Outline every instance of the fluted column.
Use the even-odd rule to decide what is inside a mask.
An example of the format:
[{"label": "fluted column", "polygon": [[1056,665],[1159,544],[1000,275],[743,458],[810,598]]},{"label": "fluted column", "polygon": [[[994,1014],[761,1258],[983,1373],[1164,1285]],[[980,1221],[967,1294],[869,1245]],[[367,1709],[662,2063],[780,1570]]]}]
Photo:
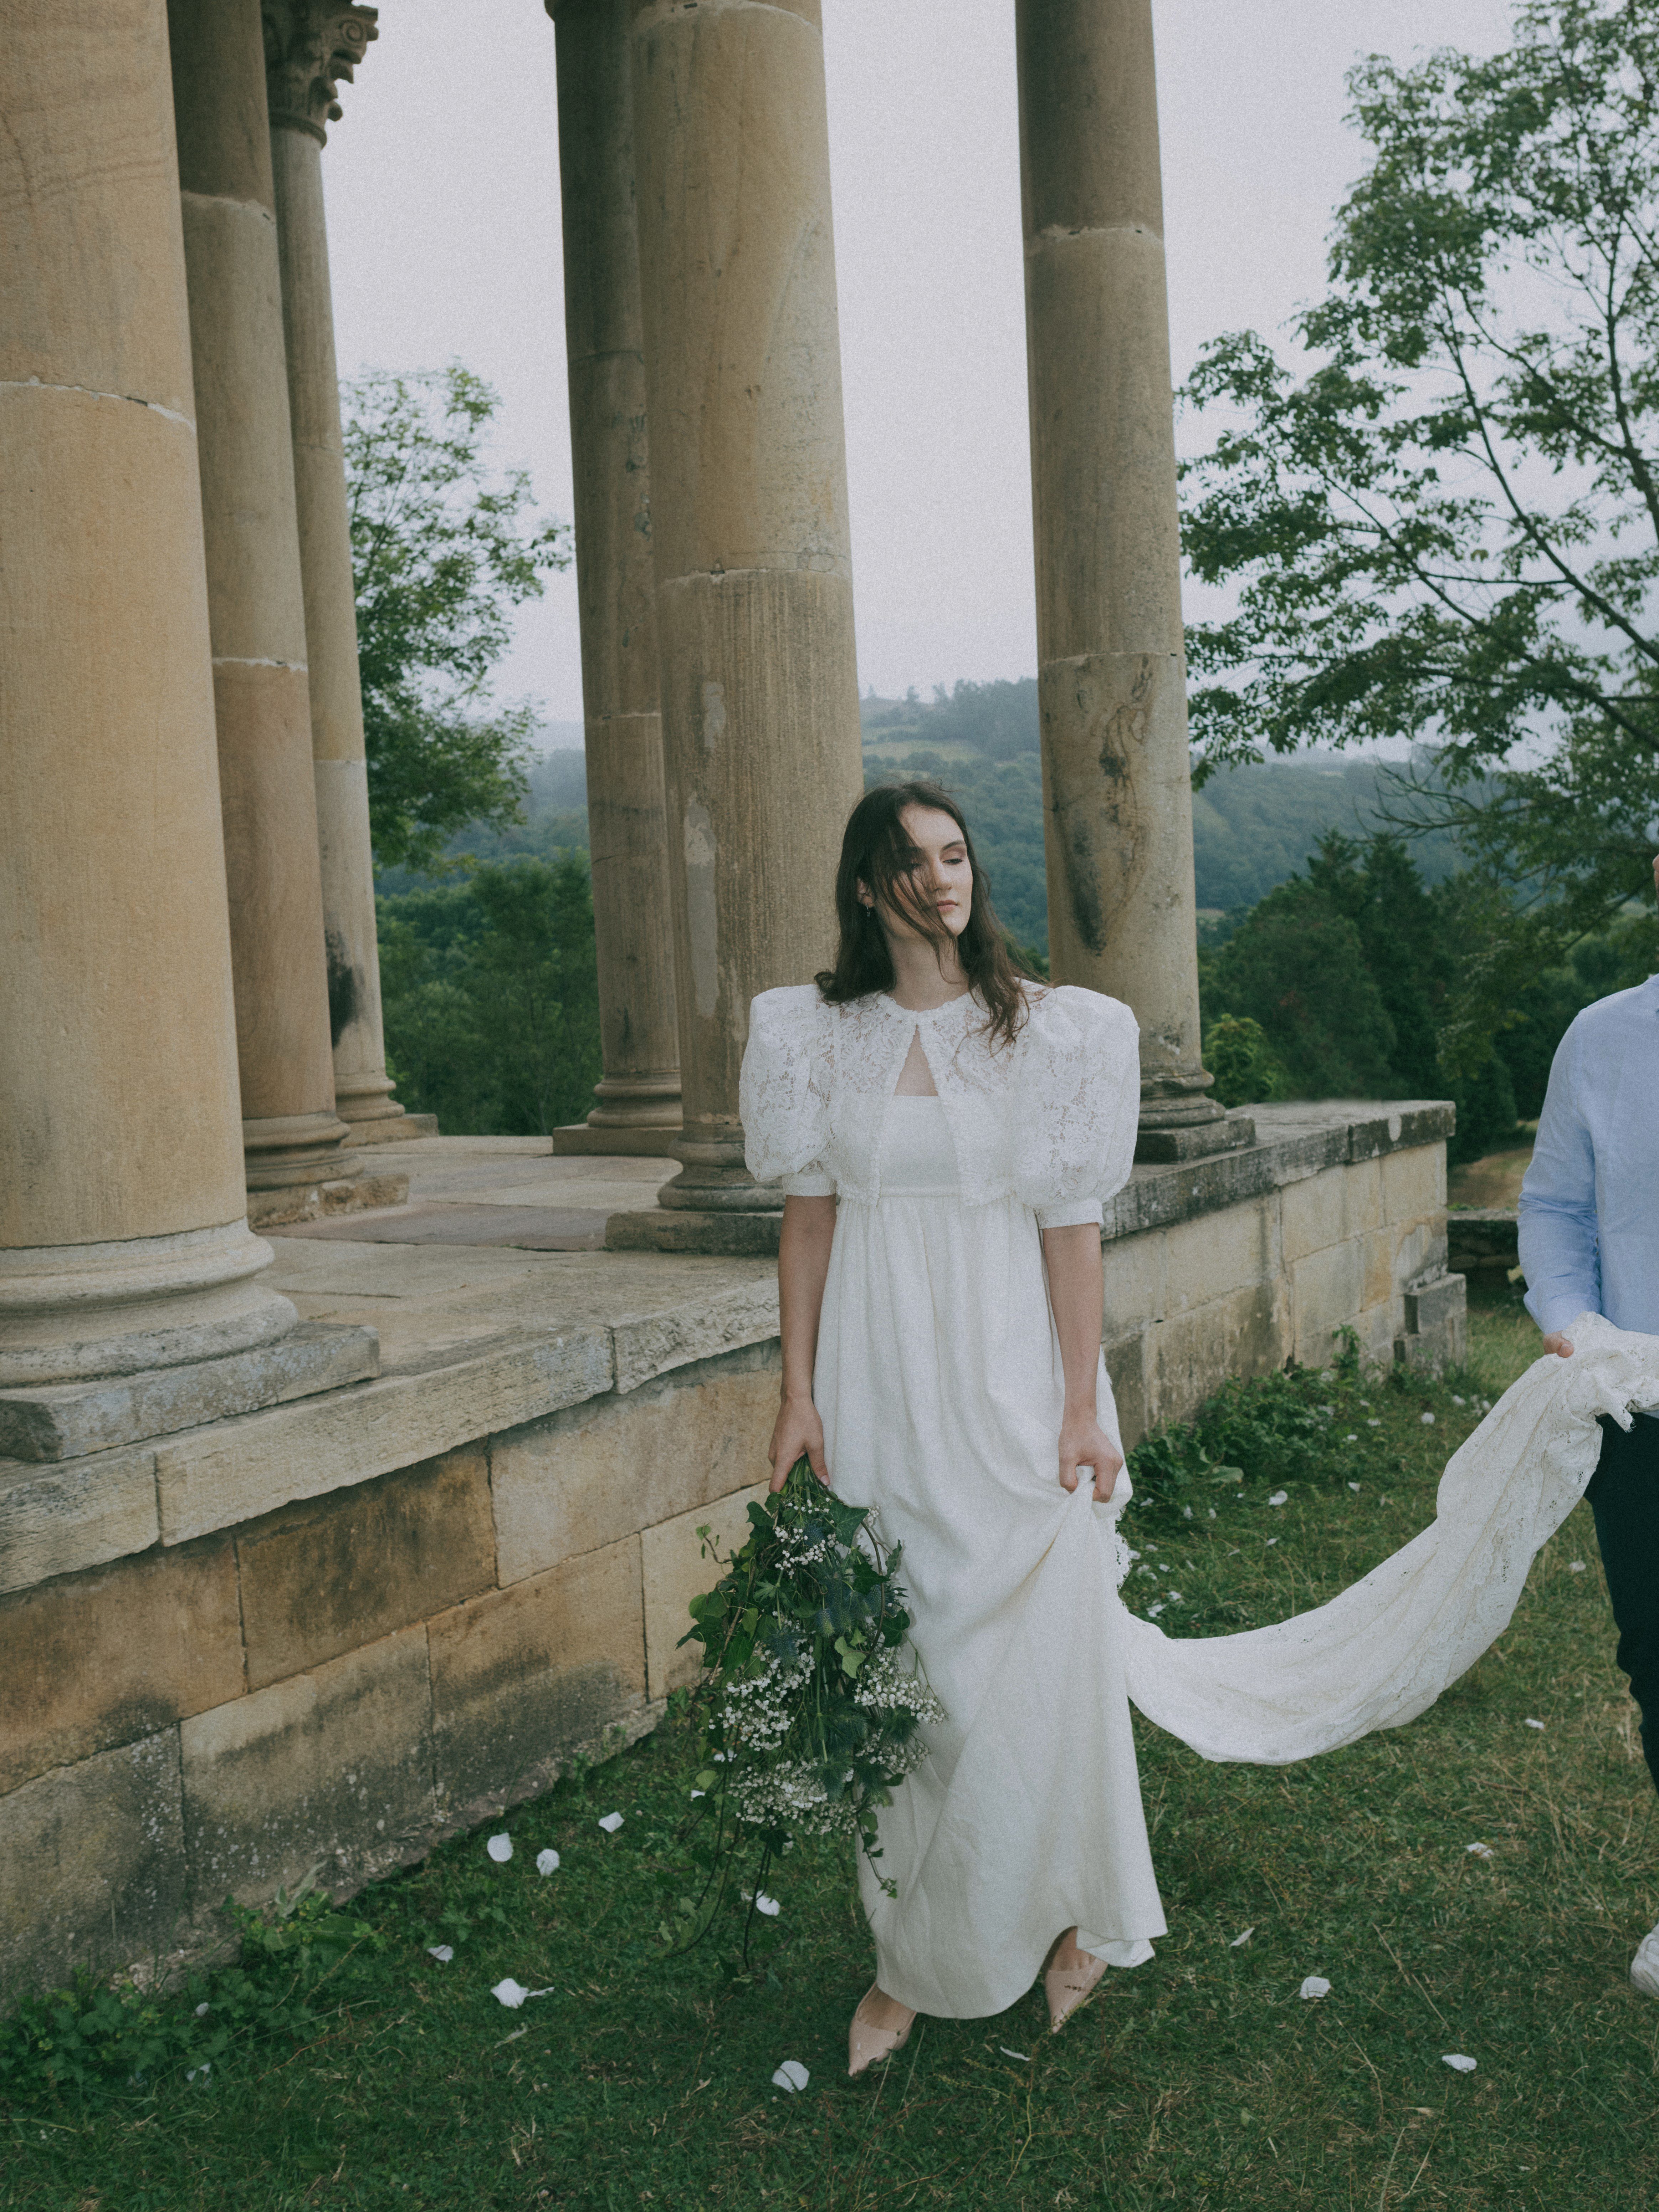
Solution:
[{"label": "fluted column", "polygon": [[604,1072],[587,1122],[554,1132],[555,1152],[667,1152],[682,1128],[669,878],[635,204],[629,0],[547,0],[556,26],[559,136],[568,393],[574,483],[574,526],[580,630],[588,817]]},{"label": "fluted column", "polygon": [[336,94],[378,33],[375,7],[341,5],[338,0],[263,0],[269,112],[307,665],[310,720],[337,1114],[350,1126],[354,1142],[380,1141],[408,1133],[407,1119],[386,1070],[354,580],[321,160],[326,123],[342,116]]},{"label": "fluted column", "polygon": [[348,1131],[335,1112],[302,598],[259,0],[167,0],[192,349],[199,424],[199,458],[248,1188],[262,1191],[356,1175],[361,1161],[340,1149]]},{"label": "fluted column", "polygon": [[245,1350],[288,1331],[295,1310],[257,1280],[272,1255],[247,1229],[185,269],[163,0],[79,0],[47,10],[30,0],[0,0],[0,1384],[124,1373]]},{"label": "fluted column", "polygon": [[1191,807],[1171,384],[1151,0],[1017,0],[1030,404],[1035,528],[1040,702],[1051,970],[1056,980],[1095,988],[1127,1002],[1141,1025],[1141,1158],[1176,1158],[1249,1141],[1249,1122],[1223,1116],[1200,1062]]},{"label": "fluted column", "polygon": [[684,1131],[675,1150],[684,1170],[660,1194],[665,1206],[714,1211],[776,1207],[744,1170],[737,1091],[750,996],[763,988],[807,980],[833,951],[833,873],[843,823],[862,786],[821,15],[818,0],[631,0],[639,233],[655,574]]}]

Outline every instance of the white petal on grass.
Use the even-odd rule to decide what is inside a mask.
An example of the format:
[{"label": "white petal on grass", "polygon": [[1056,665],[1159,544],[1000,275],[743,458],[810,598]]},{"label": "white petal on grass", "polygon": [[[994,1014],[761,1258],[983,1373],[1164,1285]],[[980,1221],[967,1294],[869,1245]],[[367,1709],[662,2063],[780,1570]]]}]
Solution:
[{"label": "white petal on grass", "polygon": [[1362,1486],[1360,1483],[1356,1481],[1350,1481],[1347,1486],[1351,1492],[1357,1493],[1360,1492]]},{"label": "white petal on grass", "polygon": [[1161,1600],[1147,1608],[1146,1619],[1156,1619],[1164,1608],[1164,1601]]},{"label": "white petal on grass", "polygon": [[509,1976],[492,1987],[491,1994],[506,2008],[516,2009],[526,2001],[552,1993],[551,1987],[536,1990],[527,1988]]},{"label": "white petal on grass", "polygon": [[204,2002],[198,2004],[195,2010],[195,2016],[198,2018],[204,2017],[209,2013],[210,2007],[210,2002]]},{"label": "white petal on grass", "polygon": [[1492,1847],[1484,1842],[1475,1841],[1465,1846],[1467,1853],[1485,1859],[1492,1859],[1496,1855]]},{"label": "white petal on grass", "polygon": [[1030,2055],[1019,2052],[1006,2046],[998,2046],[1000,2054],[1024,2063],[1030,2063]]},{"label": "white petal on grass", "polygon": [[514,1848],[510,1835],[503,1832],[489,1837],[486,1848],[490,1859],[499,1864],[504,1864],[511,1860]]},{"label": "white petal on grass", "polygon": [[1585,1563],[1581,1560],[1575,1560],[1569,1563],[1568,1571],[1572,1573],[1578,1574],[1587,1571]]},{"label": "white petal on grass", "polygon": [[774,2073],[771,2078],[772,2084],[792,2094],[805,2089],[810,2080],[809,2070],[800,2061],[787,2058]]},{"label": "white petal on grass", "polygon": [[690,1793],[690,1799],[694,1801],[704,1797],[707,1793],[702,1790],[693,1788]]},{"label": "white petal on grass", "polygon": [[1542,1720],[1532,1717],[1527,1717],[1524,1723],[1529,1728],[1537,1730],[1543,1730],[1547,1725]]},{"label": "white petal on grass", "polygon": [[1271,1494],[1267,1502],[1270,1507],[1280,1507],[1287,1502],[1288,1493],[1282,1490]]},{"label": "white petal on grass", "polygon": [[1273,1537],[1266,1540],[1268,1547],[1277,1545],[1279,1540],[1276,1537]]},{"label": "white petal on grass", "polygon": [[1254,1924],[1231,1941],[1229,1948],[1241,1948],[1247,1944],[1255,1931]]},{"label": "white petal on grass", "polygon": [[1322,1999],[1329,1993],[1332,1985],[1328,1980],[1318,1976],[1310,1976],[1304,1980],[1297,1993],[1304,2001]]},{"label": "white petal on grass", "polygon": [[1451,1402],[1461,1407],[1466,1403],[1464,1397],[1456,1394],[1453,1394]]},{"label": "white petal on grass", "polygon": [[205,2080],[210,2076],[210,2062],[207,2062],[198,2068],[187,2070],[185,2077],[187,2081],[193,2081],[199,2077]]},{"label": "white petal on grass", "polygon": [[1380,1418],[1374,1417],[1368,1419],[1366,1425],[1369,1427],[1379,1427],[1382,1425]]},{"label": "white petal on grass", "polygon": [[551,1875],[558,1869],[560,1863],[560,1856],[556,1850],[547,1848],[538,1853],[535,1863],[538,1873],[544,1877]]},{"label": "white petal on grass", "polygon": [[1460,2073],[1471,2073],[1476,2069],[1478,2062],[1473,2057],[1464,2054],[1455,2053],[1452,2054],[1443,2054],[1443,2063]]},{"label": "white petal on grass", "polygon": [[454,1954],[453,1947],[447,1944],[428,1947],[428,1954],[440,1963],[447,1964],[452,1961]]},{"label": "white petal on grass", "polygon": [[777,1917],[781,1910],[780,1901],[762,1892],[757,1894],[754,1901],[757,1911],[768,1917]]},{"label": "white petal on grass", "polygon": [[1426,1426],[1435,1425],[1436,1417],[1432,1411],[1425,1411],[1420,1417],[1420,1424]]},{"label": "white petal on grass", "polygon": [[598,1824],[601,1830],[611,1834],[617,1832],[623,1824],[623,1817],[619,1812],[613,1812],[599,1819]]}]

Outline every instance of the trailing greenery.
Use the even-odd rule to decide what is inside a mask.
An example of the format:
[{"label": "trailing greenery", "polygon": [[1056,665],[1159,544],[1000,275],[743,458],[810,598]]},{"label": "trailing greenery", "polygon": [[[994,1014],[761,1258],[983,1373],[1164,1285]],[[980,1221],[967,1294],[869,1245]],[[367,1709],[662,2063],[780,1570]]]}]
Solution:
[{"label": "trailing greenery", "polygon": [[[1659,2199],[1659,2150],[1651,2125],[1656,2011],[1625,1978],[1630,1951],[1656,1916],[1659,1821],[1621,1678],[1588,1508],[1580,1508],[1534,1565],[1516,1620],[1498,1646],[1420,1719],[1322,1759],[1280,1770],[1211,1765],[1138,1723],[1142,1787],[1170,1932],[1147,1965],[1121,1974],[1056,2039],[1036,1989],[994,2021],[924,2021],[883,2077],[847,2081],[845,2025],[872,1971],[847,1838],[804,1840],[779,1871],[775,1948],[746,1984],[724,1975],[745,1905],[733,1898],[708,1946],[665,1959],[656,1935],[697,1754],[688,1735],[668,1729],[494,1822],[516,1846],[505,1867],[465,1835],[340,1909],[365,1940],[307,1999],[316,2020],[237,2037],[193,2082],[183,2055],[114,2097],[35,2076],[0,2089],[0,2202],[8,2212],[532,2212],[554,2203],[577,2212],[785,2212],[893,2206],[996,2212],[1099,2206],[1113,2212],[1331,2212],[1331,2207],[1641,2207]],[[1125,1524],[1140,1558],[1125,1594],[1174,1632],[1278,1620],[1347,1585],[1426,1522],[1440,1469],[1490,1395],[1536,1352],[1536,1333],[1507,1295],[1478,1316],[1470,1379],[1305,1378],[1334,1410],[1310,1452],[1279,1442],[1281,1385],[1257,1418],[1244,1385],[1227,1431],[1245,1480],[1158,1494],[1148,1479]],[[545,1993],[508,2012],[490,1992],[506,1975]],[[811,2071],[799,2095],[771,2084],[786,2057]],[[154,2001],[178,2021],[202,2001],[185,1990]],[[1332,1982],[1319,2004],[1297,1996],[1309,1973]],[[1213,1461],[1222,1441],[1206,1416],[1192,1425]],[[1443,2052],[1474,2055],[1478,2072],[1455,2076]]]},{"label": "trailing greenery", "polygon": [[586,1115],[601,1066],[592,900],[585,852],[565,852],[551,863],[529,857],[471,869],[460,881],[379,897],[377,907],[388,1067],[407,1108],[436,1113],[445,1133],[541,1134]]},{"label": "trailing greenery", "polygon": [[446,369],[405,375],[369,374],[342,386],[372,835],[379,865],[434,867],[449,833],[476,819],[501,823],[519,818],[526,783],[524,763],[535,717],[529,704],[501,708],[489,700],[489,676],[508,646],[512,609],[542,592],[544,573],[569,564],[568,525],[535,522],[529,476],[520,470],[492,476],[484,448],[498,397],[473,374],[454,363]]},{"label": "trailing greenery", "polygon": [[700,1644],[703,1674],[689,1704],[697,1723],[699,1769],[691,1783],[686,1846],[697,1894],[676,1894],[678,1883],[666,1885],[674,1920],[662,1928],[664,1940],[684,1948],[708,1933],[749,1860],[740,1970],[749,1969],[757,1913],[766,1918],[779,1910],[763,1889],[775,1863],[804,1840],[830,1834],[853,1838],[872,1867],[879,1857],[877,1812],[925,1755],[917,1723],[945,1715],[902,1647],[912,1621],[896,1576],[899,1552],[884,1548],[867,1509],[848,1506],[818,1482],[803,1456],[765,1507],[750,1503],[747,1540],[723,1559],[707,1525],[698,1528],[703,1556],[727,1569],[712,1589],[691,1601],[692,1627],[680,1642]]},{"label": "trailing greenery", "polygon": [[1312,365],[1292,371],[1255,332],[1231,333],[1207,347],[1187,390],[1232,418],[1209,454],[1187,466],[1183,545],[1196,574],[1238,595],[1228,620],[1189,629],[1194,728],[1206,765],[1387,737],[1433,742],[1432,764],[1400,812],[1451,828],[1487,895],[1467,905],[1454,988],[1440,1022],[1444,1064],[1473,1077],[1528,980],[1646,895],[1659,804],[1659,651],[1652,593],[1659,572],[1659,479],[1651,450],[1659,417],[1659,15],[1647,0],[1528,0],[1515,11],[1513,44],[1490,57],[1442,50],[1407,65],[1374,55],[1350,72],[1355,122],[1372,157],[1336,218],[1326,295],[1292,326]]}]

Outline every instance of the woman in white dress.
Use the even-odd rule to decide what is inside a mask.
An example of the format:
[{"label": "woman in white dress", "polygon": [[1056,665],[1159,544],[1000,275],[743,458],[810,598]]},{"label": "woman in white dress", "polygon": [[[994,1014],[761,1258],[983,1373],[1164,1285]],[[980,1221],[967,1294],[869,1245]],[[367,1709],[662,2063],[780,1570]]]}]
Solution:
[{"label": "woman in white dress", "polygon": [[780,1262],[783,1399],[770,1446],[775,1490],[800,1455],[848,1502],[873,1507],[884,1540],[902,1544],[915,1649],[948,1717],[929,1730],[929,1756],[880,1816],[881,1876],[860,1869],[878,1969],[848,2033],[851,2073],[900,2047],[917,2012],[973,2018],[1005,2009],[1041,1972],[1056,2031],[1112,1965],[1139,1964],[1164,1929],[1144,1826],[1127,1696],[1117,1515],[1127,1494],[1115,1413],[1102,1358],[1101,1204],[1129,1174],[1139,1103],[1138,1026],[1117,1001],[1024,976],[1007,953],[960,811],[936,787],[915,783],[872,790],[849,818],[837,882],[838,963],[815,984],[766,992],[754,1000],[740,1100],[750,1171],[786,1190]]}]

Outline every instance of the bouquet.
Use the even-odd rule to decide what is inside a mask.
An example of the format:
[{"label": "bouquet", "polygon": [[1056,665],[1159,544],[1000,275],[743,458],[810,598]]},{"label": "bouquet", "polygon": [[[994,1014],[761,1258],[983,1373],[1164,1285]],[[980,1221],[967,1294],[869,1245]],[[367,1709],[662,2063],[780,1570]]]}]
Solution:
[{"label": "bouquet", "polygon": [[[740,1862],[755,1861],[744,1942],[745,1961],[755,1913],[777,1910],[763,1890],[771,1863],[803,1836],[853,1835],[872,1865],[879,1856],[876,1811],[927,1755],[918,1725],[945,1717],[939,1702],[902,1651],[911,1621],[896,1573],[899,1553],[882,1547],[865,1510],[843,1504],[817,1480],[803,1456],[767,1506],[749,1505],[750,1534],[714,1589],[693,1601],[688,1641],[701,1644],[703,1677],[689,1700],[702,1737],[687,1839],[702,1881],[698,1894],[676,1899],[677,1928],[662,1931],[676,1949],[694,1943],[711,1924]],[[699,1530],[705,1556],[720,1559],[706,1526]]]}]

